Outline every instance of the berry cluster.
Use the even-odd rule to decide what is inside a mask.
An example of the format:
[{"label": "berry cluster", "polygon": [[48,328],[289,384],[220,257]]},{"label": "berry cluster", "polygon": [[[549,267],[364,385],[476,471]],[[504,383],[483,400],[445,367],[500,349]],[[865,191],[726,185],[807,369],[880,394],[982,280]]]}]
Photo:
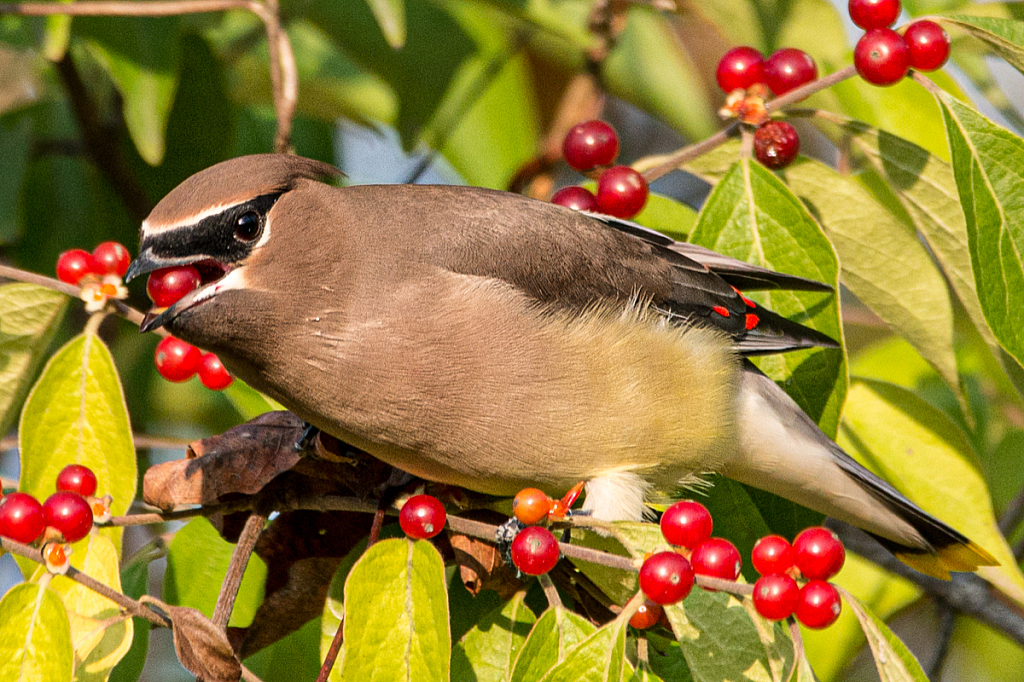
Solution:
[{"label": "berry cluster", "polygon": [[[759,614],[770,620],[781,620],[794,615],[805,626],[818,629],[832,625],[839,615],[842,604],[837,590],[827,581],[840,570],[845,559],[845,550],[834,534],[821,526],[802,531],[792,545],[782,537],[773,535],[761,539],[755,546],[751,557],[753,566],[762,576],[754,585],[753,602]],[[661,606],[681,601],[691,592],[697,574],[734,582],[739,577],[741,565],[740,553],[730,541],[712,537],[713,522],[709,511],[698,502],[685,500],[673,504],[663,515],[661,521],[662,534],[675,549],[649,555],[641,566],[639,580],[646,602],[629,622],[636,628],[647,628],[657,623],[662,612]],[[798,585],[796,578],[807,579],[802,587]]]},{"label": "berry cluster", "polygon": [[56,266],[57,277],[60,281],[80,287],[80,296],[86,303],[86,309],[90,312],[99,312],[110,298],[121,299],[127,298],[128,293],[123,284],[122,279],[130,264],[131,258],[127,249],[118,242],[105,242],[98,245],[91,254],[81,249],[73,249],[63,252],[58,258]]},{"label": "berry cluster", "polygon": [[12,492],[0,499],[0,535],[24,544],[31,544],[43,539],[43,554],[49,570],[62,573],[67,571],[67,557],[71,549],[64,544],[76,542],[87,536],[93,525],[95,519],[104,520],[109,519],[111,497],[96,498],[97,480],[95,475],[88,467],[72,464],[65,467],[56,478],[56,492],[48,497],[42,504],[28,492]]},{"label": "berry cluster", "polygon": [[807,53],[795,48],[784,48],[775,52],[766,60],[758,50],[748,46],[740,46],[730,50],[720,59],[716,71],[716,79],[720,87],[728,96],[725,107],[719,113],[725,118],[737,117],[743,123],[758,126],[754,138],[754,156],[765,166],[774,170],[786,167],[797,157],[801,142],[796,130],[789,122],[769,120],[764,100],[769,93],[780,96],[818,78],[816,63]]},{"label": "berry cluster", "polygon": [[[762,575],[754,585],[753,602],[758,613],[768,620],[782,620],[793,615],[806,627],[817,629],[825,628],[835,622],[841,612],[841,600],[836,588],[827,581],[839,572],[845,560],[845,548],[832,532],[822,526],[803,530],[791,545],[786,539],[776,535],[770,535],[760,539],[752,551],[752,565]],[[801,588],[794,576],[803,578],[807,581]]]},{"label": "berry cluster", "polygon": [[[205,388],[217,391],[225,389],[233,383],[233,378],[215,354],[202,352],[197,348],[177,338],[167,337],[162,340],[155,349],[154,359],[158,371],[162,377],[173,382],[184,382],[197,374]],[[191,265],[187,265],[157,270],[150,274],[147,283],[147,293],[156,306],[162,308],[170,306],[201,285],[202,279],[198,269]]]},{"label": "berry cluster", "polygon": [[537,524],[547,520],[565,517],[582,490],[582,483],[574,487],[561,500],[554,500],[537,488],[526,488],[517,493],[512,504],[513,514],[519,522],[527,526],[516,535],[511,544],[510,553],[513,563],[519,571],[528,575],[540,575],[548,572],[554,568],[560,557],[558,542],[550,530]]},{"label": "berry cluster", "polygon": [[950,49],[950,37],[937,23],[927,20],[916,21],[907,26],[902,35],[891,28],[901,12],[900,0],[850,0],[848,8],[853,23],[866,30],[854,49],[854,65],[859,75],[872,84],[884,86],[892,85],[903,79],[911,68],[921,71],[932,71],[941,67],[948,58]]},{"label": "berry cluster", "polygon": [[581,172],[597,176],[597,191],[596,196],[585,188],[577,186],[566,187],[555,193],[550,201],[577,210],[594,211],[626,219],[631,218],[640,212],[646,202],[649,191],[644,177],[629,166],[612,166],[619,153],[619,140],[614,129],[606,123],[598,120],[591,120],[574,126],[567,134],[563,142],[563,154],[569,166]]}]

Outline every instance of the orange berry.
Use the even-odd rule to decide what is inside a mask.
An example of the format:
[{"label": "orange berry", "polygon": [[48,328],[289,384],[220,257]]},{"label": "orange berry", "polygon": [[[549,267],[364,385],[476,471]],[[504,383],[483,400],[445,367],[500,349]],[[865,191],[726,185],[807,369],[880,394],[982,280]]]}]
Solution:
[{"label": "orange berry", "polygon": [[520,522],[527,525],[533,525],[544,519],[552,509],[552,500],[541,490],[534,488],[526,488],[517,493],[512,504],[513,513]]}]

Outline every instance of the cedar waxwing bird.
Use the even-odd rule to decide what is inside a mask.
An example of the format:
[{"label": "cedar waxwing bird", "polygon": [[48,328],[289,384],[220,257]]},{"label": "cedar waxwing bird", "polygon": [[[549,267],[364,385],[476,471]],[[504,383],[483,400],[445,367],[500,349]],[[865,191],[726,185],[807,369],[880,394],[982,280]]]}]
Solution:
[{"label": "cedar waxwing bird", "polygon": [[176,336],[218,355],[229,370],[323,431],[419,477],[504,497],[533,486],[557,497],[580,481],[587,481],[585,507],[601,520],[641,519],[649,492],[666,491],[709,471],[767,490],[868,531],[908,564],[937,577],[996,563],[985,550],[920,508],[846,454],[775,384],[745,357],[837,343],[826,336],[755,305],[737,291],[743,288],[831,289],[823,284],[743,263],[626,222],[498,191],[458,186],[331,186],[321,180],[339,173],[333,166],[300,157],[266,154],[225,161],[189,178],[162,199],[142,225],[140,251],[128,276],[194,263],[204,283],[164,311],[148,316],[143,331],[162,326]]}]

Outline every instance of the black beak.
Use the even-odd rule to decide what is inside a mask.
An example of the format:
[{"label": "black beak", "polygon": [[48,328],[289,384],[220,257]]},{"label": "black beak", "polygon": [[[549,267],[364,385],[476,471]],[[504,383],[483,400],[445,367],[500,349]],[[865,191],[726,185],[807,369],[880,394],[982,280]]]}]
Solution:
[{"label": "black beak", "polygon": [[171,261],[159,257],[154,255],[151,249],[147,248],[140,253],[138,257],[133,260],[125,274],[124,281],[128,282],[140,275],[146,274],[159,269],[173,265]]}]

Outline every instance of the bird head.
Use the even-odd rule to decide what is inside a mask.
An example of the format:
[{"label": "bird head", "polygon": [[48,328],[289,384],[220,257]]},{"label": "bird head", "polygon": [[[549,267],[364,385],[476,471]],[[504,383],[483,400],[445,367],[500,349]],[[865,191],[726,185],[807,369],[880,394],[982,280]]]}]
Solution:
[{"label": "bird head", "polygon": [[139,253],[126,274],[126,280],[165,268],[192,264],[201,273],[201,285],[165,310],[151,312],[140,327],[143,332],[165,327],[172,332],[199,343],[196,332],[179,334],[191,326],[187,322],[201,309],[247,289],[246,270],[273,239],[274,223],[281,218],[274,210],[284,196],[306,183],[341,175],[334,166],[313,160],[285,154],[262,154],[236,158],[220,163],[190,177],[165,196],[142,223]]}]

